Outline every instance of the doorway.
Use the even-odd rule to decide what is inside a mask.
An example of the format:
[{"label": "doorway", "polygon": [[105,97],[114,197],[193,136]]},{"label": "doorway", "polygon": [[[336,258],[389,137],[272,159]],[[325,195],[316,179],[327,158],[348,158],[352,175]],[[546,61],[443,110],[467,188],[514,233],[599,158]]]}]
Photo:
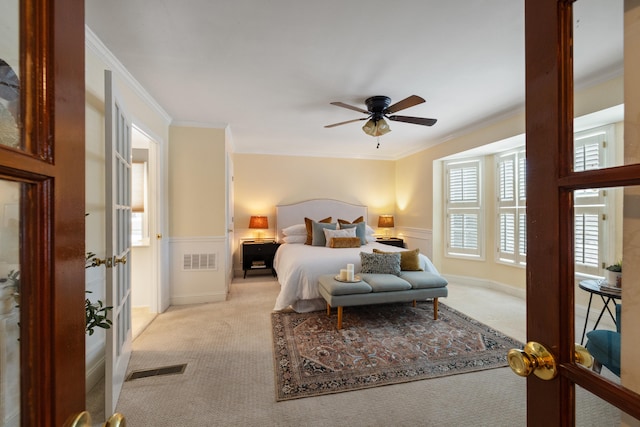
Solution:
[{"label": "doorway", "polygon": [[150,324],[160,311],[159,296],[160,292],[159,243],[161,236],[159,232],[158,210],[161,205],[159,201],[159,178],[158,143],[147,134],[133,125],[132,134],[132,221],[131,225],[132,249],[132,275],[131,279],[132,305],[132,334],[134,340]]}]

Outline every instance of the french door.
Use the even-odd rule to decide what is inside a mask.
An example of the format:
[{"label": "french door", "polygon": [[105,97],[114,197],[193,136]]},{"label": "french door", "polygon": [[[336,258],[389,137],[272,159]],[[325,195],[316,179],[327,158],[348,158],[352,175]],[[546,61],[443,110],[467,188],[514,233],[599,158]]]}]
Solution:
[{"label": "french door", "polygon": [[131,219],[131,165],[132,159],[131,124],[118,94],[111,71],[105,69],[105,166],[106,252],[108,259],[106,274],[106,305],[113,307],[110,316],[113,325],[106,332],[105,383],[105,414],[114,412],[124,381],[132,349],[131,308],[131,235],[130,229]]},{"label": "french door", "polygon": [[0,17],[3,37],[0,46],[0,184],[0,278],[3,290],[0,335],[0,350],[3,354],[0,370],[0,426],[61,426],[70,417],[85,409],[85,320],[84,223],[85,205],[84,182],[85,149],[84,142],[84,0],[4,0]]},{"label": "french door", "polygon": [[[532,375],[527,380],[527,425],[566,426],[575,425],[575,401],[577,386],[621,409],[623,422],[640,419],[640,373],[632,357],[640,339],[636,313],[640,307],[640,264],[638,260],[640,243],[637,239],[640,229],[636,222],[640,215],[640,165],[639,146],[640,88],[636,81],[640,73],[638,62],[639,42],[640,0],[624,0],[624,84],[625,88],[624,161],[619,166],[580,172],[573,172],[573,128],[574,106],[573,64],[574,30],[573,10],[582,0],[525,0],[527,201],[527,340],[544,345],[557,362],[557,375],[546,381]],[[621,241],[624,271],[623,275],[622,298],[623,303],[622,372],[620,379],[605,377],[577,364],[575,323],[574,228],[573,193],[578,190],[589,189],[613,190],[615,186],[622,194],[624,231],[615,236]]]}]

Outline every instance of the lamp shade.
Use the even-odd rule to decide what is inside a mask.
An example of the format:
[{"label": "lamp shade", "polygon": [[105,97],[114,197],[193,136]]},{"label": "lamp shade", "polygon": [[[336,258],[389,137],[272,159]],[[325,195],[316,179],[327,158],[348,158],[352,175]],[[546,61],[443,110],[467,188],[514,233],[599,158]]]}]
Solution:
[{"label": "lamp shade", "polygon": [[383,119],[373,120],[375,119],[369,119],[362,128],[365,133],[371,136],[381,136],[391,131],[387,122]]},{"label": "lamp shade", "polygon": [[268,218],[265,216],[251,216],[250,219],[249,228],[252,229],[268,229]]},{"label": "lamp shade", "polygon": [[394,226],[394,219],[393,215],[380,215],[379,218],[378,223],[378,227],[381,228],[393,228]]}]

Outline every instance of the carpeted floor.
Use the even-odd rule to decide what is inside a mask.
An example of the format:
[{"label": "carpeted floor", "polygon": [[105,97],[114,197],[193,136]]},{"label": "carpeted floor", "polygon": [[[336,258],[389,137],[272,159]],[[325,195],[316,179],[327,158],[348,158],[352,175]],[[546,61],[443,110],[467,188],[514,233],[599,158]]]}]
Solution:
[{"label": "carpeted floor", "polygon": [[[128,427],[271,426],[312,426],[325,427],[339,425],[362,426],[512,426],[526,424],[526,380],[515,375],[506,367],[367,389],[277,402],[275,395],[270,315],[279,290],[279,284],[270,275],[233,280],[227,302],[171,307],[155,319],[134,342],[129,372],[186,363],[187,367],[183,374],[151,377],[125,382],[116,410],[126,415]],[[449,282],[449,297],[442,302],[522,342],[525,338],[524,300],[479,287],[463,286]],[[577,393],[576,426],[616,426],[620,424],[620,412],[579,388]],[[103,385],[94,388],[88,396],[87,407],[96,423],[105,419]]]},{"label": "carpeted floor", "polygon": [[522,344],[455,310],[440,303],[439,320],[433,320],[433,303],[420,301],[415,308],[409,303],[376,305],[345,308],[344,328],[336,330],[336,315],[328,316],[325,311],[309,313],[271,313],[272,325],[276,397],[279,401],[348,391],[440,377],[507,366],[506,353],[510,348],[521,348]]}]

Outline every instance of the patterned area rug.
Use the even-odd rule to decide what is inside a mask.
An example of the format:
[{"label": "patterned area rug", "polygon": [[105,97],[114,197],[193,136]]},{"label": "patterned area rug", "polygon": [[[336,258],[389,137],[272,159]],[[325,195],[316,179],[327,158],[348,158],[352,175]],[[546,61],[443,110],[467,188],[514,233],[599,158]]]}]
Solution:
[{"label": "patterned area rug", "polygon": [[323,311],[308,313],[272,312],[272,325],[274,348],[277,401],[322,395],[483,370],[507,366],[506,355],[510,348],[522,348],[522,344],[443,304],[439,305],[439,320],[433,320],[433,306],[431,302],[422,302],[414,308],[409,304],[389,304],[344,308],[343,330],[337,330],[335,309],[330,317]]}]

